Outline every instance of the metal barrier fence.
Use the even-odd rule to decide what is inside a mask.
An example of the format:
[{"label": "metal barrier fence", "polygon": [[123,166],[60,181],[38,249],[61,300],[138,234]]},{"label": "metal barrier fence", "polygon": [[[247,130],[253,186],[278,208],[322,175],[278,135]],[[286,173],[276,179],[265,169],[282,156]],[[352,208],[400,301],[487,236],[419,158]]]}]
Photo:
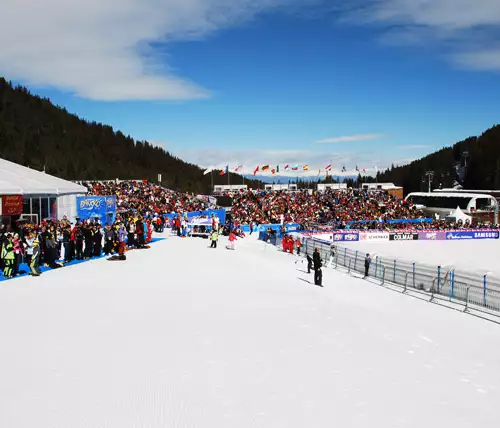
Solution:
[{"label": "metal barrier fence", "polygon": [[[404,292],[411,289],[429,293],[431,301],[437,298],[464,305],[467,311],[470,306],[475,309],[500,312],[500,281],[486,275],[480,276],[469,272],[454,270],[446,270],[439,266],[433,267],[425,264],[376,256],[369,265],[368,275],[379,280],[383,284],[387,282],[402,287]],[[340,266],[346,268],[351,273],[365,274],[365,253],[335,244],[336,250],[332,256],[331,244],[330,244],[312,238],[304,240],[303,255],[312,255],[315,248],[319,248],[323,264],[328,267],[338,268]],[[275,245],[281,245],[278,239]]]}]

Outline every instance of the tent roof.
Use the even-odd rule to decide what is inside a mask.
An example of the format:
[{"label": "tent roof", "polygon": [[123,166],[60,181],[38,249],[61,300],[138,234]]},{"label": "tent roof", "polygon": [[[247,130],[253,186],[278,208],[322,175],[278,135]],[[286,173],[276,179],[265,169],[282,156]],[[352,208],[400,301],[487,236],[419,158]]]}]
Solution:
[{"label": "tent roof", "polygon": [[457,206],[456,210],[455,210],[448,215],[447,218],[453,218],[457,221],[460,220],[464,221],[473,219],[472,218],[472,217],[466,214],[461,210],[459,206]]},{"label": "tent roof", "polygon": [[86,187],[47,174],[42,172],[19,165],[4,159],[0,159],[0,195],[54,195],[83,194],[87,193]]}]

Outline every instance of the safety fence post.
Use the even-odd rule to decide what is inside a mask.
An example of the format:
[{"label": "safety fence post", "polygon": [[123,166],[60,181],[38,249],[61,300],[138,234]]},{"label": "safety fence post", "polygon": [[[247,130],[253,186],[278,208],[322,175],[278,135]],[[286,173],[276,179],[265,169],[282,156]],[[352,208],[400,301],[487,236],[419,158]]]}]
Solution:
[{"label": "safety fence post", "polygon": [[378,266],[378,256],[376,256],[375,271],[375,278],[377,278]]},{"label": "safety fence post", "polygon": [[356,272],[356,267],[358,255],[358,250],[356,250],[355,254],[354,269]]},{"label": "safety fence post", "polygon": [[345,248],[344,251],[344,261],[343,265],[346,266],[346,260],[347,252],[347,248]]},{"label": "safety fence post", "polygon": [[440,289],[441,273],[441,266],[438,266],[438,270],[437,287],[437,294],[440,294]]},{"label": "safety fence post", "polygon": [[350,256],[349,258],[348,273],[352,272],[351,271],[351,265],[352,259]]},{"label": "safety fence post", "polygon": [[393,278],[393,282],[396,283],[396,260],[394,260],[394,267]]},{"label": "safety fence post", "polygon": [[416,271],[415,266],[415,262],[413,262],[413,288],[415,288],[415,275]]},{"label": "safety fence post", "polygon": [[464,312],[466,312],[468,311],[469,301],[469,292],[470,286],[466,286],[466,292],[465,307]]},{"label": "safety fence post", "polygon": [[454,294],[455,278],[455,272],[454,270],[450,272],[451,277],[451,281],[450,296],[450,301],[454,298]]},{"label": "safety fence post", "polygon": [[485,306],[486,308],[487,296],[487,275],[485,274],[483,278],[483,306]]}]

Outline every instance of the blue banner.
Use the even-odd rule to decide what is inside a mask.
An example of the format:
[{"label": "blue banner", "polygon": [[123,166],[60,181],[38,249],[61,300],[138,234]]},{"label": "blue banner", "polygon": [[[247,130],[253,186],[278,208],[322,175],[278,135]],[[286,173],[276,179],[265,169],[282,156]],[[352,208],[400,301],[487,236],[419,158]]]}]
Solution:
[{"label": "blue banner", "polygon": [[341,242],[346,241],[350,242],[359,241],[359,233],[333,233],[332,238],[333,242]]},{"label": "blue banner", "polygon": [[84,196],[82,197],[77,197],[77,215],[81,221],[98,218],[102,224],[110,223],[110,224],[114,222],[116,218],[116,196]]},{"label": "blue banner", "polygon": [[285,224],[285,227],[286,233],[294,232],[299,231],[300,227],[300,225],[295,223],[290,223],[292,224]]},{"label": "blue banner", "polygon": [[499,231],[454,231],[452,232],[446,232],[446,240],[461,240],[482,239],[499,239]]},{"label": "blue banner", "polygon": [[[192,212],[188,212],[187,215],[188,221],[194,217],[206,216],[211,219],[212,214],[216,215],[219,219],[221,225],[225,225],[226,221],[226,210],[222,209],[216,210],[210,209],[208,210],[198,211]],[[169,213],[164,215],[164,217],[169,219],[169,223],[178,216],[178,213]]]}]

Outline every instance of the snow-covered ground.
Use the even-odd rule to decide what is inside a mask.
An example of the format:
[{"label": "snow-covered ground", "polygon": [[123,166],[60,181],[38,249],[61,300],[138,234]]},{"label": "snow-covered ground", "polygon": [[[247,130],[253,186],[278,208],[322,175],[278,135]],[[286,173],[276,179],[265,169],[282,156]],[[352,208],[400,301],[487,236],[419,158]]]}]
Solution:
[{"label": "snow-covered ground", "polygon": [[481,276],[489,272],[500,279],[500,265],[499,261],[500,249],[500,240],[496,239],[483,239],[485,240],[451,241],[362,241],[341,244],[348,247],[387,258],[395,258],[438,266],[438,265],[452,267],[464,271],[476,272]]},{"label": "snow-covered ground", "polygon": [[44,274],[41,278],[23,278],[6,282],[0,288],[0,428],[122,428],[197,427],[232,428],[431,427],[498,427],[500,392],[500,326],[325,269],[324,288],[314,286],[302,264],[294,264],[296,258],[252,239],[238,242],[237,251],[210,250],[206,240],[170,238],[153,245],[151,249],[129,253],[127,262],[95,261]]}]

